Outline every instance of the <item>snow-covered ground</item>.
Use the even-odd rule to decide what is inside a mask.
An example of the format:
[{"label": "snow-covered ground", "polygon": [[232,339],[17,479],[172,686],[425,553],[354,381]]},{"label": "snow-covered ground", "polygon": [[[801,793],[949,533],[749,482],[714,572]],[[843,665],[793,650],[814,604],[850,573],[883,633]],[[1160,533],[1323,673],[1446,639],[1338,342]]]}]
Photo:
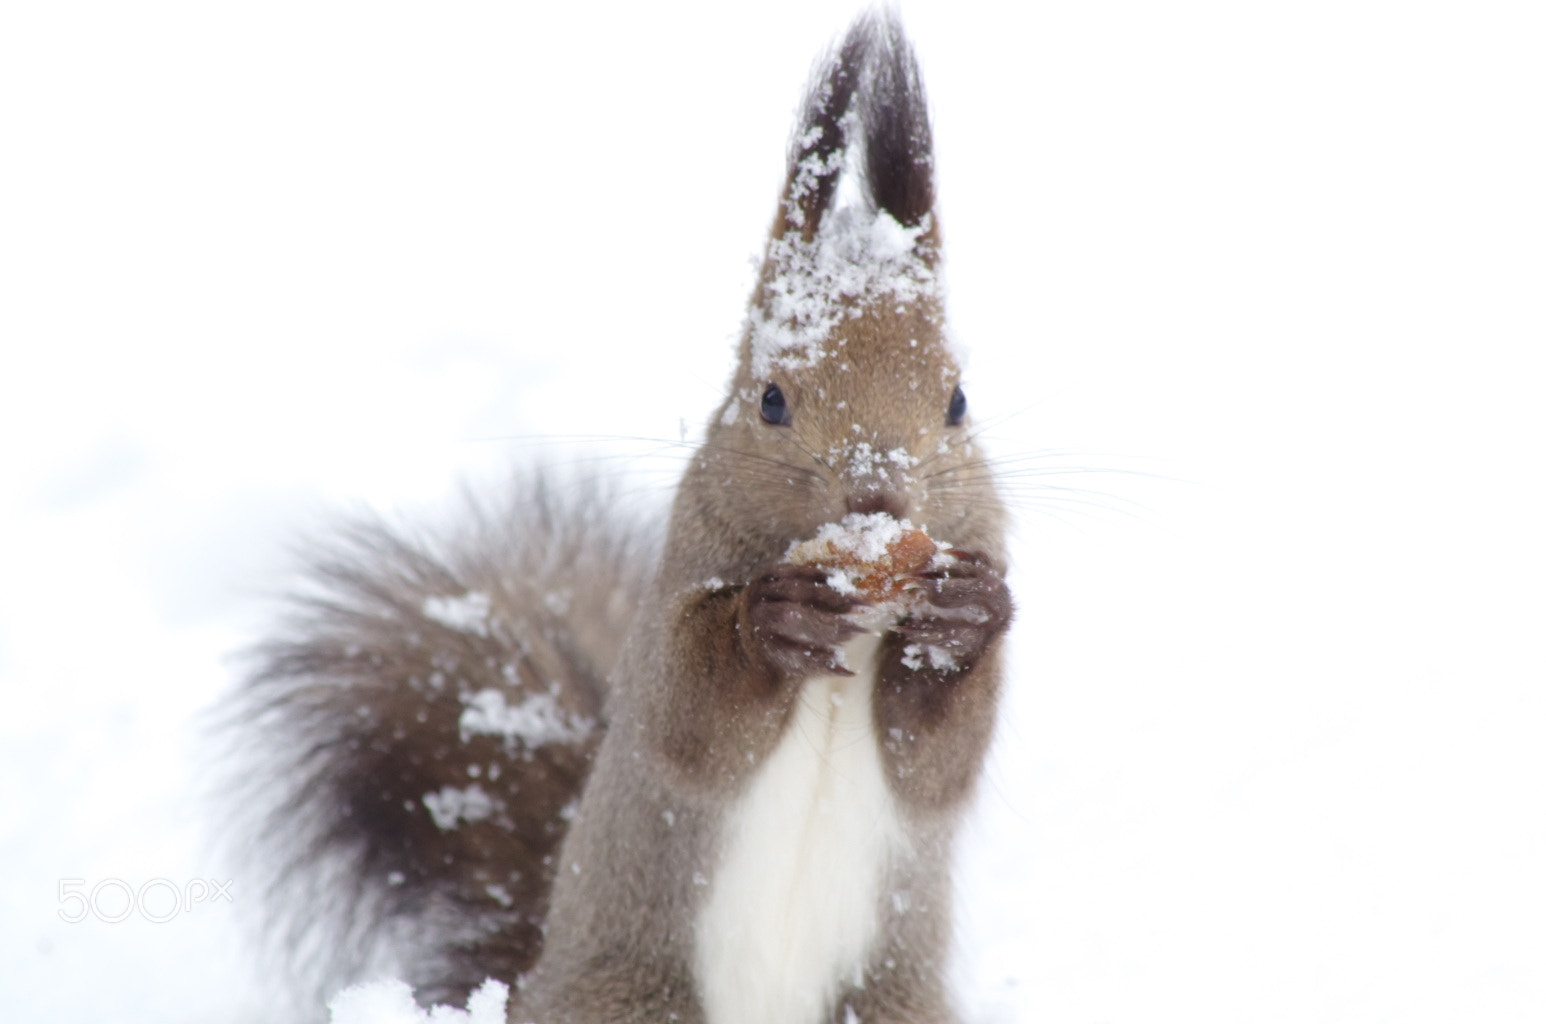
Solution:
[{"label": "snow-covered ground", "polygon": [[[1546,31],[1532,3],[975,3],[904,3],[932,96],[952,307],[975,415],[988,418],[1019,504],[1013,682],[999,746],[962,854],[962,1000],[977,1023],[1546,1021],[1546,458],[1546,134]],[[486,479],[531,458],[601,459],[636,472],[662,501],[673,465],[652,440],[690,436],[716,399],[779,178],[790,117],[811,58],[850,13],[816,1],[685,5],[7,4],[0,12],[0,1020],[33,1022],[265,1021],[270,988],[252,967],[237,923],[257,895],[216,860],[197,758],[199,723],[286,577],[284,545],[339,507],[430,508],[462,478]]]}]

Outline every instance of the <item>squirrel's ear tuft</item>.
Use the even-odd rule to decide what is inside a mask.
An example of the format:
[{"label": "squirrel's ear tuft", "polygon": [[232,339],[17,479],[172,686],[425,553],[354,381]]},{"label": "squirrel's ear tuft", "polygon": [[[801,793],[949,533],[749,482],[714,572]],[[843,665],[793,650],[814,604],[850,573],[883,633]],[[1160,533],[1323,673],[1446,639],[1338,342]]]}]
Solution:
[{"label": "squirrel's ear tuft", "polygon": [[860,96],[860,118],[864,128],[866,189],[876,208],[885,210],[904,227],[916,227],[932,209],[934,200],[932,136],[927,106],[915,55],[895,16],[888,11],[875,25],[868,80]]},{"label": "squirrel's ear tuft", "polygon": [[863,14],[850,28],[840,47],[821,58],[809,87],[790,147],[789,168],[774,238],[796,229],[809,242],[832,201],[848,152],[849,109],[862,75],[871,38],[869,17]]},{"label": "squirrel's ear tuft", "polygon": [[774,238],[796,229],[808,242],[815,234],[834,197],[843,171],[858,174],[866,200],[906,227],[917,227],[933,206],[932,135],[916,58],[894,11],[866,11],[853,22],[840,45],[818,62],[791,145],[789,169]]}]

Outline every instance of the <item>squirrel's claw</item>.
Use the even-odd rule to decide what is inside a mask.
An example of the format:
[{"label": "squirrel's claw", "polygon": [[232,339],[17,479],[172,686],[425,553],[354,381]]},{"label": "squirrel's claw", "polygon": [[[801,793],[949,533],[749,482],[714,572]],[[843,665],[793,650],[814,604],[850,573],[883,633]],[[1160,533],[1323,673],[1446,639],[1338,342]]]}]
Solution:
[{"label": "squirrel's claw", "polygon": [[846,642],[865,630],[847,617],[848,613],[869,603],[856,595],[840,593],[828,584],[826,572],[815,567],[780,564],[748,585],[744,596],[750,628],[750,644],[788,678],[820,674],[848,675],[852,674],[841,662],[839,651]]}]

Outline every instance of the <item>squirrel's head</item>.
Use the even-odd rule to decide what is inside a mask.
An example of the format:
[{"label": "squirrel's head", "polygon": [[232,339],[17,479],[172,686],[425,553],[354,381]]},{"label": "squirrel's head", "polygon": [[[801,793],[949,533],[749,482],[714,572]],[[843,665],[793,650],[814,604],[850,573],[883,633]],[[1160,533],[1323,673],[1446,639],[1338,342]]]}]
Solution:
[{"label": "squirrel's head", "polygon": [[874,13],[860,17],[835,51],[819,64],[792,141],[788,174],[748,316],[729,395],[711,421],[693,472],[699,499],[715,519],[747,526],[749,546],[774,549],[850,512],[881,511],[925,525],[936,535],[960,546],[996,548],[1003,517],[989,477],[973,447],[959,361],[945,333],[930,124],[914,54],[891,13]]}]

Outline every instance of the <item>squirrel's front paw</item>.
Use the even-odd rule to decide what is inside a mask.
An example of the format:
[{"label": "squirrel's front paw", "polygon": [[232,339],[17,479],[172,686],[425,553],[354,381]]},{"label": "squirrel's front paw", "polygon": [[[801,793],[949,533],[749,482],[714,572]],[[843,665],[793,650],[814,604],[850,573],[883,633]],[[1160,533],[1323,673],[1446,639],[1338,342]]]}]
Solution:
[{"label": "squirrel's front paw", "polygon": [[915,598],[909,614],[893,627],[899,642],[895,668],[904,673],[940,680],[971,670],[991,643],[1006,629],[1014,611],[1004,576],[979,553],[951,550],[952,564],[913,575],[919,585],[908,590]]},{"label": "squirrel's front paw", "polygon": [[844,616],[869,602],[853,594],[840,593],[827,582],[831,571],[818,567],[780,563],[750,583],[744,593],[744,612],[741,626],[747,646],[784,678],[800,678],[819,673],[850,674],[840,661],[839,649],[862,629]]}]

